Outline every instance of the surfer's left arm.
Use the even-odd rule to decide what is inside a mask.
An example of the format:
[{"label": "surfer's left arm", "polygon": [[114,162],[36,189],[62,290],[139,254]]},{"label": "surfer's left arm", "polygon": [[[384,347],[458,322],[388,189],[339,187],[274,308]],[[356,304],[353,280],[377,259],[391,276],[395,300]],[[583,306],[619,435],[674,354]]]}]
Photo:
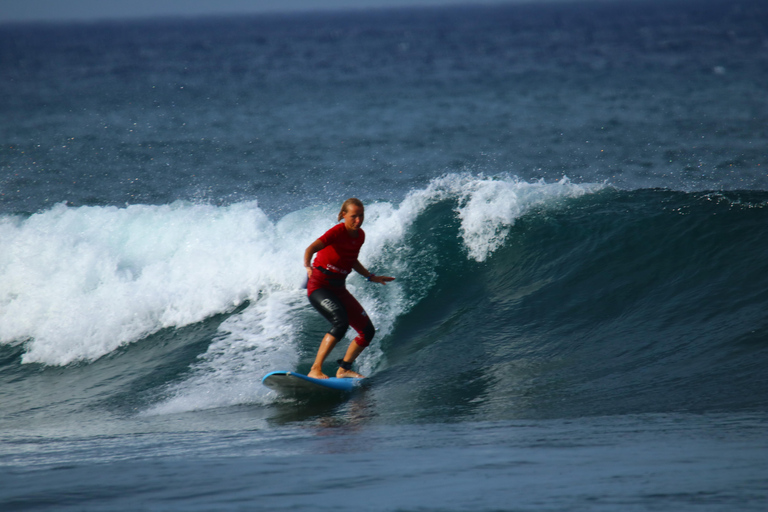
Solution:
[{"label": "surfer's left arm", "polygon": [[366,278],[367,280],[384,285],[388,282],[395,280],[395,277],[385,276],[378,276],[369,271],[357,260],[356,261],[352,268],[357,272]]}]

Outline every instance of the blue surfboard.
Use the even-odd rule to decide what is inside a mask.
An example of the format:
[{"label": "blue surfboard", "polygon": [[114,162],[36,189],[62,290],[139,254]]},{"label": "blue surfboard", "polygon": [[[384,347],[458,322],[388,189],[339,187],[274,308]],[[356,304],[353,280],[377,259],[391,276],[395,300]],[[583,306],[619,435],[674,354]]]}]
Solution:
[{"label": "blue surfboard", "polygon": [[360,387],[364,379],[358,378],[338,378],[334,377],[326,379],[317,379],[299,373],[288,371],[274,371],[263,377],[262,383],[271,389],[276,391],[281,394],[287,394],[291,395],[333,391],[347,393],[351,392]]}]

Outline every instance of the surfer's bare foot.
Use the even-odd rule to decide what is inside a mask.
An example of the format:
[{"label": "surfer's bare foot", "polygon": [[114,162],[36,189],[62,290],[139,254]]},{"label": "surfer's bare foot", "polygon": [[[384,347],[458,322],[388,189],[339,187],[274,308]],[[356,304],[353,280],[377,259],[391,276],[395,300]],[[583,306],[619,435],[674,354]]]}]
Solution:
[{"label": "surfer's bare foot", "polygon": [[319,370],[312,368],[307,375],[310,377],[318,379],[325,379],[329,378],[328,376],[324,374],[321,370]]},{"label": "surfer's bare foot", "polygon": [[346,370],[342,368],[338,368],[336,375],[337,378],[365,378],[364,376],[358,373],[351,370]]}]

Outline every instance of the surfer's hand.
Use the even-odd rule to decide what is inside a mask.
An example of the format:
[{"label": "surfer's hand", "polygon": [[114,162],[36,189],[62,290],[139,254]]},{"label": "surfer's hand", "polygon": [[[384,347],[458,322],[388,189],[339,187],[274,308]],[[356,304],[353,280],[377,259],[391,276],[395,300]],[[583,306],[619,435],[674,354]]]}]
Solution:
[{"label": "surfer's hand", "polygon": [[307,266],[306,268],[305,266],[307,273],[308,279],[312,277],[312,273],[313,271],[311,266]]},{"label": "surfer's hand", "polygon": [[388,282],[395,280],[395,278],[394,277],[386,276],[375,276],[371,277],[370,281],[378,283],[384,285]]}]

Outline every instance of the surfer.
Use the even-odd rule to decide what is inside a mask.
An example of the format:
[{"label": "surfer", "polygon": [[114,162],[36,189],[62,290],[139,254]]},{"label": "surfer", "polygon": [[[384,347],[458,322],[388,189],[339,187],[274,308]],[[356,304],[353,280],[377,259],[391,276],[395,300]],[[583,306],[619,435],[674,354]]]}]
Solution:
[{"label": "surfer", "polygon": [[[361,305],[345,287],[345,279],[353,269],[370,281],[384,285],[396,278],[387,276],[378,276],[367,270],[358,259],[359,251],[365,240],[365,233],[361,228],[364,218],[364,205],[359,199],[350,198],[343,203],[338,218],[338,223],[305,249],[304,263],[308,276],[307,291],[310,303],[333,325],[321,342],[316,358],[308,376],[316,378],[329,378],[322,371],[323,363],[338,341],[343,338],[350,324],[359,334],[349,346],[344,357],[337,361],[339,366],[335,377],[363,378],[363,376],[352,370],[352,364],[360,354],[371,342],[375,334],[375,328]],[[316,255],[313,267],[312,258]]]}]

